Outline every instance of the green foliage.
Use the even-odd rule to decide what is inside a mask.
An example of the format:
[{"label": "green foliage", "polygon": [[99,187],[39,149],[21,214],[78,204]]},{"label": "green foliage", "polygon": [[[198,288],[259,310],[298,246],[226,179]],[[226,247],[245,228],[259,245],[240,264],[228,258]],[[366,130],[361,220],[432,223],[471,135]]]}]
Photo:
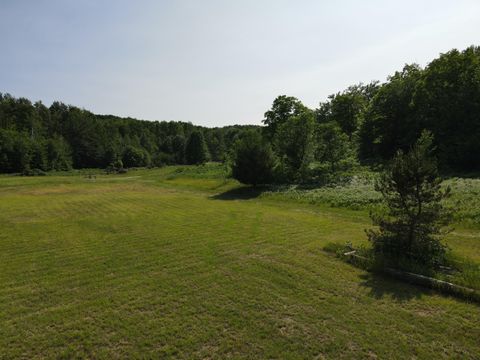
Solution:
[{"label": "green foliage", "polygon": [[152,159],[152,162],[153,166],[158,167],[163,167],[163,166],[175,164],[175,155],[172,155],[168,153],[163,152],[159,152],[161,153],[157,153]]},{"label": "green foliage", "polygon": [[108,165],[103,162],[105,158],[104,153],[104,140],[107,136],[103,129],[98,126],[96,117],[92,114],[84,110],[73,108],[67,112],[65,121],[62,125],[63,129],[63,134],[73,149],[72,158],[74,167],[79,168],[102,166]]},{"label": "green foliage", "polygon": [[421,130],[425,128],[416,119],[412,104],[412,100],[417,84],[420,80],[422,75],[422,69],[417,65],[407,65],[401,72],[397,72],[389,78],[388,82],[382,85],[378,90],[372,100],[364,116],[365,118],[360,131],[360,159],[367,160],[386,161],[392,158],[398,150],[406,151],[412,146],[420,134]]},{"label": "green foliage", "polygon": [[144,167],[149,165],[151,160],[149,155],[146,151],[141,148],[137,148],[133,146],[127,146],[123,154],[122,161],[124,166],[128,168],[133,167]]},{"label": "green foliage", "polygon": [[19,133],[13,130],[0,130],[0,171],[4,173],[22,172],[30,168],[31,152],[30,139],[23,133]]},{"label": "green foliage", "polygon": [[[171,147],[172,145],[173,158],[171,163],[182,164],[185,162],[185,148],[186,144],[185,137],[181,135],[176,135],[172,140]],[[165,163],[169,163],[171,162],[165,161]]]},{"label": "green foliage", "polygon": [[305,181],[308,176],[309,165],[313,159],[314,151],[314,136],[315,120],[312,111],[304,111],[298,115],[290,117],[283,123],[279,127],[274,139],[276,152],[280,160],[286,180],[290,180]]},{"label": "green foliage", "polygon": [[46,172],[40,169],[36,168],[30,169],[32,168],[27,168],[20,174],[23,176],[46,176]]},{"label": "green foliage", "polygon": [[442,168],[467,171],[478,170],[480,166],[480,141],[480,123],[477,118],[480,111],[480,48],[472,46],[463,51],[453,50],[433,60],[424,70],[417,65],[409,65],[389,78],[379,89],[368,105],[360,131],[360,158],[364,161],[386,161],[394,156],[397,150],[406,150],[413,145],[423,129],[429,129],[434,136],[439,164]]},{"label": "green foliage", "polygon": [[[307,129],[311,125],[302,123],[298,119],[310,117],[311,111],[295,97],[281,95],[274,100],[271,109],[265,112],[263,134],[281,160],[277,169],[277,180],[284,182],[305,182],[317,177],[315,171],[323,171],[324,164],[313,164],[311,153],[317,149],[317,157],[324,163],[329,159],[330,171],[337,172],[338,163],[355,162],[377,166],[387,163],[399,150],[406,151],[414,144],[423,129],[430,130],[434,136],[437,157],[442,172],[459,171],[480,171],[480,123],[477,118],[480,110],[480,47],[471,46],[463,51],[453,50],[439,56],[424,68],[414,64],[394,73],[384,84],[373,83],[355,85],[329,96],[314,112],[316,122],[322,126],[338,126],[339,131],[329,132],[331,139],[314,137],[311,141],[301,128]],[[49,170],[62,170],[70,168],[104,168],[123,155],[124,149],[131,146],[144,152],[154,165],[161,166],[166,164],[203,163],[208,160],[223,161],[230,154],[237,139],[248,129],[261,130],[258,126],[231,126],[209,129],[195,126],[190,123],[170,121],[144,121],[107,115],[96,115],[86,110],[56,102],[47,107],[39,101],[34,103],[24,98],[15,98],[8,94],[0,94],[0,172],[20,173],[30,168]],[[188,154],[184,153],[194,132],[198,136],[200,131],[204,139]],[[348,139],[348,156],[342,157],[341,148],[346,135]],[[293,149],[293,145],[298,139],[298,149]]]},{"label": "green foliage", "polygon": [[113,167],[118,168],[116,169],[121,169],[123,168],[123,164],[122,160],[118,159],[116,160],[112,163]]},{"label": "green foliage", "polygon": [[72,167],[71,151],[69,146],[67,142],[60,136],[54,136],[47,141],[46,149],[46,153],[47,159],[49,166],[49,170],[54,170],[63,171],[70,170]]},{"label": "green foliage", "polygon": [[211,159],[213,161],[221,162],[225,160],[226,153],[226,149],[223,132],[219,131],[211,131],[206,133],[206,141]]},{"label": "green foliage", "polygon": [[480,47],[472,46],[463,51],[454,50],[447,52],[431,62],[425,69],[421,80],[417,85],[413,101],[418,121],[426,128],[432,131],[435,137],[440,164],[446,167],[458,170],[480,170],[480,123],[479,119],[480,109]]},{"label": "green foliage", "polygon": [[264,129],[268,139],[273,139],[279,127],[291,118],[298,116],[304,112],[309,111],[297,98],[284,95],[281,95],[276,98],[273,103],[271,109],[264,114],[265,119],[262,121],[266,126]]},{"label": "green foliage", "polygon": [[349,157],[350,153],[348,138],[346,134],[342,132],[338,126],[332,123],[326,123],[318,125],[316,131],[317,147],[315,153],[315,158],[319,161],[328,163],[332,172],[337,170],[339,162]]},{"label": "green foliage", "polygon": [[423,132],[421,137],[408,153],[398,152],[388,170],[383,173],[376,185],[376,190],[381,193],[386,207],[386,214],[372,214],[373,224],[379,226],[378,230],[368,230],[367,233],[376,253],[389,259],[395,261],[403,259],[410,259],[428,266],[437,265],[444,262],[445,248],[441,241],[443,234],[442,228],[447,225],[450,218],[441,201],[449,195],[449,189],[441,189],[441,180],[438,176],[436,161],[431,157],[433,136],[427,132]]},{"label": "green foliage", "polygon": [[238,136],[245,130],[259,128],[252,125],[242,126],[238,125],[212,129],[201,128],[190,123],[169,121],[168,122],[144,121],[107,115],[96,115],[86,110],[56,102],[48,108],[40,102],[33,104],[25,98],[15,98],[8,94],[0,94],[0,131],[5,137],[0,134],[0,173],[15,172],[20,173],[32,166],[59,171],[67,170],[73,167],[77,169],[109,167],[113,162],[122,157],[125,149],[131,146],[144,152],[146,159],[151,158],[154,165],[161,166],[168,164],[185,164],[185,140],[193,131],[203,131],[206,145],[212,153],[212,160],[223,161]]},{"label": "green foliage", "polygon": [[187,164],[202,164],[208,161],[209,158],[208,149],[205,142],[203,134],[201,131],[193,131],[190,135],[186,144],[185,149],[185,157]]},{"label": "green foliage", "polygon": [[242,183],[255,185],[262,184],[269,184],[273,179],[273,171],[275,164],[274,156],[269,144],[265,144],[260,134],[255,131],[250,131],[243,134],[234,146],[232,158],[232,176]]},{"label": "green foliage", "polygon": [[42,140],[42,142],[38,141],[34,141],[36,142],[32,142],[30,152],[31,152],[30,167],[30,168],[44,171],[47,170],[47,157],[45,145],[44,145]]},{"label": "green foliage", "polygon": [[317,119],[320,124],[331,122],[336,123],[347,136],[350,141],[357,130],[363,118],[364,113],[370,97],[376,87],[376,82],[365,86],[361,84],[357,86],[352,86],[343,92],[332,95],[329,96],[328,102],[320,104],[320,107],[317,111]]},{"label": "green foliage", "polygon": [[114,174],[123,173],[127,172],[123,165],[123,161],[119,159],[117,159],[111,163],[105,170],[107,174]]}]

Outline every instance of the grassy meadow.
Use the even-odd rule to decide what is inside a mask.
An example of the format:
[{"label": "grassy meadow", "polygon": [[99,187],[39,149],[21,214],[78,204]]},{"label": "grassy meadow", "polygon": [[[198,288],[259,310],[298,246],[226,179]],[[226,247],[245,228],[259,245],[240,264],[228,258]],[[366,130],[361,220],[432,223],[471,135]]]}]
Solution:
[{"label": "grassy meadow", "polygon": [[[368,204],[376,201],[351,200],[362,204],[353,206],[340,202],[340,198],[369,196],[369,185],[364,183],[365,192],[342,187],[335,192],[324,190],[301,190],[263,193],[248,190],[224,176],[221,165],[167,168],[131,171],[127,174],[86,176],[88,171],[39,177],[0,176],[0,358],[106,358],[259,358],[299,359],[358,358],[449,358],[478,359],[480,352],[480,305],[363,271],[341,261],[321,249],[330,242],[365,244],[364,228],[369,227]],[[447,240],[453,252],[480,264],[480,225],[476,221],[479,180],[452,179],[457,209],[469,214],[466,223],[458,222]],[[307,191],[322,193],[315,198],[306,196]]]}]

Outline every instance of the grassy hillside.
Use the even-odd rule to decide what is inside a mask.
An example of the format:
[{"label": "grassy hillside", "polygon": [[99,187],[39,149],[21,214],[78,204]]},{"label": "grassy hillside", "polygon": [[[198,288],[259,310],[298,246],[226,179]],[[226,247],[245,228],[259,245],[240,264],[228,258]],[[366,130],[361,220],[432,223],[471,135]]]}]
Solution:
[{"label": "grassy hillside", "polygon": [[[342,262],[321,250],[329,242],[365,242],[363,229],[370,225],[366,212],[300,202],[239,189],[237,183],[224,177],[220,166],[206,167],[170,167],[158,170],[140,170],[121,175],[86,177],[84,173],[33,178],[0,176],[0,358],[70,358],[74,357],[107,358],[161,357],[194,358],[435,358],[476,358],[480,352],[480,312],[478,306],[417,287],[367,273]],[[448,241],[454,251],[480,262],[480,236],[478,228],[458,226]]]}]

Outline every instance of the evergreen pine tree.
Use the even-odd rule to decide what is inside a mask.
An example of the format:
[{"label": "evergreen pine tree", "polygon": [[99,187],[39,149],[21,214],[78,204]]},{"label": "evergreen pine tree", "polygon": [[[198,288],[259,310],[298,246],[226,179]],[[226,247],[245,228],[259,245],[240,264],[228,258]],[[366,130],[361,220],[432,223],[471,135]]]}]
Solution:
[{"label": "evergreen pine tree", "polygon": [[449,189],[442,189],[436,161],[432,155],[432,146],[433,136],[425,130],[416,143],[408,153],[398,152],[394,158],[389,169],[382,174],[376,185],[376,190],[381,192],[386,208],[386,213],[371,215],[374,225],[378,226],[378,230],[367,230],[368,238],[372,243],[376,254],[394,261],[405,259],[428,266],[432,266],[442,262],[444,258],[446,247],[441,241],[444,226],[448,224],[450,218],[449,213],[443,206],[442,201],[449,193]]}]

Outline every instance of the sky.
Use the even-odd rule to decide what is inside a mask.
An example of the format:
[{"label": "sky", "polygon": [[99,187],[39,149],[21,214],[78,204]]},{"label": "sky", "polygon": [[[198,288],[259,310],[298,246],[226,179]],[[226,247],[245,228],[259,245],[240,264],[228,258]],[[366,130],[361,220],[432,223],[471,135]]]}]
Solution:
[{"label": "sky", "polygon": [[314,108],[329,95],[359,82],[367,83],[373,80],[385,81],[388,76],[408,63],[417,63],[424,66],[440,54],[454,48],[463,49],[471,45],[480,45],[480,1],[412,0],[343,0],[333,1],[311,0],[59,0],[0,0],[0,92],[41,101],[48,105],[57,100],[84,108],[98,114],[111,114],[149,120],[180,120],[211,127],[238,124],[260,124],[265,111],[269,109],[275,97],[283,94],[297,97],[307,106]]}]

